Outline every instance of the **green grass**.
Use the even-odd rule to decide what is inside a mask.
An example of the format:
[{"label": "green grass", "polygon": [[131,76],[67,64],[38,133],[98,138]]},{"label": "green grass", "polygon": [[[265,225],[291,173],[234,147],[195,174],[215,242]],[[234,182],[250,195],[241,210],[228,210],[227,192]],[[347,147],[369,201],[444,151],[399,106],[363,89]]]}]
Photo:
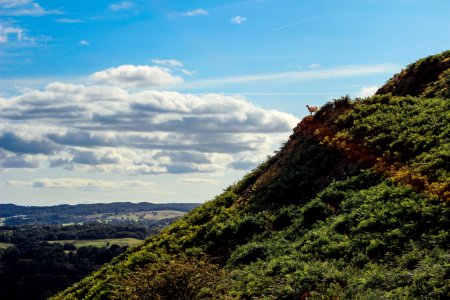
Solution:
[{"label": "green grass", "polygon": [[0,242],[0,250],[2,249],[6,249],[10,247],[12,247],[15,245],[11,243],[6,243]]},{"label": "green grass", "polygon": [[[81,247],[92,246],[100,248],[115,244],[119,245],[120,246],[126,246],[133,247],[138,245],[142,243],[143,241],[133,238],[120,238],[116,239],[106,239],[84,240],[66,240],[50,241],[47,242],[51,243],[55,243],[66,244],[64,243],[74,244],[77,248]],[[0,249],[1,247],[1,242],[0,244]]]}]

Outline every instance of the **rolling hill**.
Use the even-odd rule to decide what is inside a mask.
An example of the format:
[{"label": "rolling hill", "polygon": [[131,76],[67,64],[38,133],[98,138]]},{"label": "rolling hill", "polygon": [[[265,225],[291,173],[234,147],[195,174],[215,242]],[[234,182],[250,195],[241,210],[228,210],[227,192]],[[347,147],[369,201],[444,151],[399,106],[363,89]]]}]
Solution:
[{"label": "rolling hill", "polygon": [[195,209],[157,235],[115,259],[109,264],[52,299],[438,299],[448,298],[450,290],[449,214],[450,186],[450,50],[415,62],[388,81],[374,96],[364,99],[340,98],[326,104],[315,115],[304,118],[278,152],[257,168],[212,200]]},{"label": "rolling hill", "polygon": [[36,224],[43,225],[52,225],[73,223],[94,222],[110,222],[116,220],[136,220],[145,218],[158,220],[164,218],[177,217],[198,206],[198,203],[173,203],[159,204],[143,202],[139,203],[123,202],[116,202],[114,203],[80,204],[74,205],[38,206],[20,206],[12,204],[0,204],[0,221],[5,225],[32,225]]}]

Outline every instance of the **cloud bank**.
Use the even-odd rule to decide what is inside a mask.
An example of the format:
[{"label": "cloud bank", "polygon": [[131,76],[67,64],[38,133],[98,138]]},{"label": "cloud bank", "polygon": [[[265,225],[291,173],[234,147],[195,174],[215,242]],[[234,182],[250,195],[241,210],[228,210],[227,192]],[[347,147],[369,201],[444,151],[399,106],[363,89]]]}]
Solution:
[{"label": "cloud bank", "polygon": [[92,189],[106,189],[106,190],[119,188],[124,189],[132,189],[153,188],[153,184],[147,181],[134,180],[116,181],[99,180],[95,179],[75,178],[40,178],[29,181],[15,180],[9,180],[4,183],[8,186],[19,187],[50,188],[55,189],[79,189],[83,190]]},{"label": "cloud bank", "polygon": [[222,172],[227,169],[247,169],[253,167],[284,140],[298,120],[292,115],[274,110],[268,110],[255,106],[242,97],[213,94],[195,95],[149,89],[133,90],[134,87],[161,86],[178,82],[182,79],[171,74],[170,70],[159,67],[125,65],[91,74],[91,84],[50,83],[45,88],[28,90],[16,96],[0,99],[0,169],[27,168],[63,168],[69,170],[84,170],[130,174],[153,174],[170,173],[174,174]]}]

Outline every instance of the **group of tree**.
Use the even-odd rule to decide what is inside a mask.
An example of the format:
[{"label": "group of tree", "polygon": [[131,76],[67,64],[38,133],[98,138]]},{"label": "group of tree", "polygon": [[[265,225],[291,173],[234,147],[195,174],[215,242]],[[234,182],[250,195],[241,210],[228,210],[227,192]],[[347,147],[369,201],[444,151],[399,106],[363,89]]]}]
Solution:
[{"label": "group of tree", "polygon": [[0,251],[0,299],[10,300],[23,299],[45,299],[79,280],[125,251],[129,247],[117,245],[111,242],[102,247],[86,246],[78,247],[72,242],[65,240],[86,240],[132,238],[143,240],[156,233],[176,219],[173,218],[140,222],[131,222],[101,223],[95,222],[83,224],[65,226],[61,225],[33,225],[11,226],[0,226],[0,242],[12,244],[12,246]]}]

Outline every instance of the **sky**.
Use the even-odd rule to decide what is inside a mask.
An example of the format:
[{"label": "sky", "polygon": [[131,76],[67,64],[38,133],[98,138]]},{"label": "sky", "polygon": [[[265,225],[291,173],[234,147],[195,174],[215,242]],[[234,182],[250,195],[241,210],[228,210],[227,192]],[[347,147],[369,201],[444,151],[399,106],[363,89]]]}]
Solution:
[{"label": "sky", "polygon": [[450,0],[300,0],[196,1],[174,0],[93,1],[81,0],[40,1],[26,0],[0,0],[0,203],[41,206],[46,205],[124,201],[139,202],[203,202],[213,198],[279,149],[297,123],[308,114],[305,105],[322,105],[341,96],[367,97],[396,73],[416,59],[450,49]]}]

